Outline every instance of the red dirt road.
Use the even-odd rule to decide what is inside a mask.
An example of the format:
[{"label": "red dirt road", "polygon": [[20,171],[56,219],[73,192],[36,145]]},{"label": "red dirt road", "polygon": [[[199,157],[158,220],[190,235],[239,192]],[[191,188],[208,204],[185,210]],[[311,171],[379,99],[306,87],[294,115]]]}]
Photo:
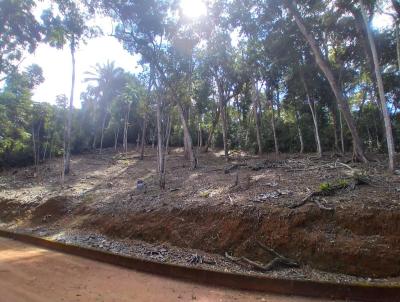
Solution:
[{"label": "red dirt road", "polygon": [[201,301],[205,302],[218,301],[266,301],[270,302],[321,301],[316,299],[288,297],[245,292],[205,286],[142,273],[113,266],[77,257],[51,251],[24,244],[11,240],[0,238],[0,302],[41,302],[70,301],[95,302],[104,301],[108,302],[115,301],[161,301],[165,302],[174,301]]}]

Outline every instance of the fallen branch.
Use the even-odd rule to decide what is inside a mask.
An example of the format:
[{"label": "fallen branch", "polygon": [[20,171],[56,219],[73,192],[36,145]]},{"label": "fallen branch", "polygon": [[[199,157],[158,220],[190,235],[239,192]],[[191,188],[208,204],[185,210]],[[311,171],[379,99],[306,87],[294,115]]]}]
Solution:
[{"label": "fallen branch", "polygon": [[263,244],[259,241],[256,241],[257,244],[264,250],[272,254],[276,257],[281,258],[285,258],[285,257],[281,255],[271,248],[269,248]]},{"label": "fallen branch", "polygon": [[329,211],[334,211],[334,208],[327,207],[323,205],[316,199],[312,201],[322,210]]},{"label": "fallen branch", "polygon": [[281,267],[299,267],[299,263],[292,259],[284,257],[272,249],[266,247],[259,242],[257,242],[260,246],[262,248],[275,256],[276,257],[266,264],[262,264],[251,260],[245,257],[236,257],[229,255],[226,251],[225,256],[226,258],[236,263],[240,264],[244,263],[250,265],[254,269],[265,272],[265,271],[269,271]]},{"label": "fallen branch", "polygon": [[335,169],[334,164],[324,164],[322,165],[314,166],[306,168],[289,169],[285,171],[288,172],[293,172],[310,171],[315,170],[327,167],[327,168],[331,169]]},{"label": "fallen branch", "polygon": [[309,193],[308,195],[304,197],[301,201],[293,205],[290,205],[289,208],[294,209],[302,206],[307,203],[310,199],[312,197],[316,195],[314,194],[318,193],[314,191],[314,192]]}]

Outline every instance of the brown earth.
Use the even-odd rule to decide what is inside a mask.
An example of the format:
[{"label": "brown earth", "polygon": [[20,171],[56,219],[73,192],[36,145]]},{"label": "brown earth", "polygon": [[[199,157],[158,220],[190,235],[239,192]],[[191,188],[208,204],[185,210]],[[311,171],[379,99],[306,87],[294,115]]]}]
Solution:
[{"label": "brown earth", "polygon": [[288,302],[323,301],[325,300],[296,297],[287,297],[276,295],[244,292],[195,284],[133,271],[69,255],[59,253],[27,245],[7,239],[0,238],[0,301],[24,302],[29,301],[33,302],[78,301],[88,302],[101,301],[131,301],[161,301],[165,302],[176,301],[197,301],[210,302],[251,301]]},{"label": "brown earth", "polygon": [[[257,245],[257,240],[304,264],[320,270],[369,277],[400,277],[400,176],[387,175],[379,161],[368,165],[350,164],[354,168],[365,171],[372,181],[369,185],[358,186],[353,190],[343,190],[332,196],[321,197],[318,202],[334,210],[324,210],[311,203],[295,209],[288,208],[307,196],[309,190],[317,190],[323,182],[336,182],[348,178],[348,168],[335,166],[336,158],[327,157],[317,160],[304,156],[256,158],[243,154],[234,154],[232,161],[227,165],[217,152],[200,156],[200,168],[194,171],[189,170],[189,163],[184,160],[179,149],[167,157],[167,189],[163,191],[158,190],[155,168],[156,158],[153,150],[147,150],[148,155],[143,161],[139,161],[136,153],[115,155],[110,151],[102,155],[89,155],[74,157],[72,164],[73,174],[67,177],[63,190],[59,187],[58,162],[49,163],[37,179],[29,178],[29,169],[4,172],[1,176],[0,219],[6,228],[39,226],[56,229],[77,229],[92,230],[111,237],[123,239],[129,238],[158,243],[168,243],[179,247],[199,249],[207,252],[222,254],[228,252],[264,262],[271,260]],[[138,192],[135,187],[137,179],[143,179],[147,185],[146,192]],[[240,164],[237,168],[226,171],[233,164]],[[234,187],[237,172],[239,183]]]}]

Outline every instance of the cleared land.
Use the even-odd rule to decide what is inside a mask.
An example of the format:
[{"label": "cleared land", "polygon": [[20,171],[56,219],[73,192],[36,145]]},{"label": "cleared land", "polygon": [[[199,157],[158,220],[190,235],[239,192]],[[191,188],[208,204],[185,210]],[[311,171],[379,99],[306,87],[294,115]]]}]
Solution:
[{"label": "cleared land", "polygon": [[[161,192],[157,185],[155,150],[148,149],[142,162],[134,150],[126,154],[114,154],[110,149],[102,154],[90,154],[72,157],[72,174],[66,178],[63,189],[60,184],[60,159],[41,166],[39,173],[35,178],[33,168],[11,169],[0,173],[0,219],[2,227],[51,237],[55,239],[105,249],[112,252],[149,258],[159,261],[202,266],[210,268],[291,278],[353,282],[399,283],[400,263],[400,176],[388,175],[379,160],[366,165],[349,163],[347,158],[326,156],[319,160],[306,155],[253,157],[246,154],[233,154],[230,163],[225,162],[220,153],[200,154],[199,169],[192,171],[180,150],[174,150],[167,157],[167,189]],[[260,243],[299,263],[299,268],[277,267],[270,271],[263,271],[247,262],[229,260],[225,254],[243,257],[264,265],[275,258],[258,244]],[[138,179],[144,180],[147,189],[139,192],[135,186]]]}]

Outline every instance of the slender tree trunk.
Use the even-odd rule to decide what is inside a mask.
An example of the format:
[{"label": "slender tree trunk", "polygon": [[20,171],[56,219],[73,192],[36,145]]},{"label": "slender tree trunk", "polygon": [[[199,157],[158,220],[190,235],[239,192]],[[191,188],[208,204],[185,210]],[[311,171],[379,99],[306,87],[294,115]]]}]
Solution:
[{"label": "slender tree trunk", "polygon": [[52,136],[50,140],[49,153],[49,161],[51,161],[52,157],[53,150],[54,134],[52,134]]},{"label": "slender tree trunk", "polygon": [[61,183],[61,187],[65,186],[64,185],[65,177],[65,171],[66,153],[66,149],[67,131],[67,125],[66,127],[67,122],[67,118],[65,114],[65,109],[67,108],[64,108],[63,121],[63,153],[62,164]]},{"label": "slender tree trunk", "polygon": [[193,149],[192,139],[190,133],[186,119],[184,113],[182,106],[179,102],[178,104],[178,108],[183,128],[184,134],[184,139],[187,145],[187,150],[189,155],[189,159],[191,164],[191,169],[196,169],[197,165],[197,159]]},{"label": "slender tree trunk", "polygon": [[124,132],[124,139],[123,137],[124,143],[124,150],[127,155],[128,149],[128,138],[129,120],[131,107],[131,103],[129,103],[128,106],[127,111],[125,115]]},{"label": "slender tree trunk", "polygon": [[169,144],[171,133],[172,124],[172,120],[170,116],[168,116],[168,120],[167,124],[166,135],[165,152],[165,154],[169,154]]},{"label": "slender tree trunk", "polygon": [[[249,126],[251,124],[252,120],[252,116],[253,115],[249,114],[247,116],[247,126],[242,127],[245,128],[246,128],[244,145],[248,150],[249,140],[249,135],[250,131]],[[267,110],[265,111],[268,111],[268,109],[266,108]],[[268,106],[267,104],[266,107]],[[244,118],[243,121],[244,123]]]},{"label": "slender tree trunk", "polygon": [[345,152],[344,135],[343,123],[342,118],[342,114],[343,113],[339,112],[340,131],[341,146],[342,154],[346,153]]},{"label": "slender tree trunk", "polygon": [[165,157],[163,139],[162,135],[161,110],[161,106],[160,101],[158,96],[157,98],[157,104],[156,108],[157,120],[157,141],[158,149],[157,147],[158,153],[158,165],[159,181],[159,185],[161,189],[165,189],[165,161],[164,163]]},{"label": "slender tree trunk", "polygon": [[338,137],[337,132],[337,115],[336,108],[333,106],[331,106],[331,110],[332,116],[333,125],[334,143],[334,152],[340,152],[339,147]]},{"label": "slender tree trunk", "polygon": [[183,140],[184,146],[184,158],[185,160],[189,160],[190,157],[188,144],[187,139],[186,133],[184,131],[183,135],[184,134]]},{"label": "slender tree trunk", "polygon": [[42,158],[43,162],[45,161],[47,153],[48,145],[49,145],[49,141],[46,141],[44,145],[43,156]]},{"label": "slender tree trunk", "polygon": [[120,129],[119,124],[115,132],[115,129],[114,131],[114,149],[116,152],[118,143],[119,131]]},{"label": "slender tree trunk", "polygon": [[73,35],[70,47],[72,64],[72,68],[71,89],[69,107],[67,124],[66,139],[65,159],[64,164],[64,174],[68,175],[70,171],[71,146],[71,139],[72,123],[73,103],[74,99],[75,77],[75,39]]},{"label": "slender tree trunk", "polygon": [[227,162],[229,159],[229,153],[228,144],[227,140],[228,140],[227,120],[226,111],[226,106],[224,100],[220,100],[220,108],[222,125],[223,143],[225,159]]},{"label": "slender tree trunk", "polygon": [[140,135],[139,132],[137,137],[136,144],[136,150],[139,151],[140,141]]},{"label": "slender tree trunk", "polygon": [[372,54],[374,65],[375,76],[377,83],[380,103],[384,121],[387,145],[389,160],[389,170],[394,172],[395,164],[395,153],[391,122],[389,113],[387,107],[382,77],[381,75],[379,61],[375,44],[372,34],[369,27],[364,6],[362,0],[360,2],[361,11],[363,18],[365,28],[367,33],[369,44]]},{"label": "slender tree trunk", "polygon": [[100,154],[102,154],[103,143],[104,133],[105,125],[107,114],[107,112],[106,112],[103,117],[102,124],[101,134],[100,145]]},{"label": "slender tree trunk", "polygon": [[147,119],[147,115],[145,112],[143,119],[142,135],[141,140],[141,146],[140,155],[140,159],[143,160],[144,156],[145,139],[146,133]]},{"label": "slender tree trunk", "polygon": [[[271,115],[271,125],[273,133],[274,142],[275,152],[277,156],[279,153],[279,145],[276,133],[275,118],[275,113],[273,103],[273,96],[272,94],[270,99]],[[268,94],[267,96],[267,103],[268,101]]]},{"label": "slender tree trunk", "polygon": [[211,127],[207,140],[204,150],[205,153],[207,153],[212,141],[213,135],[216,127],[219,121],[220,116],[220,112],[219,108],[217,108],[213,123],[212,123]]},{"label": "slender tree trunk", "polygon": [[258,147],[258,155],[260,155],[261,156],[263,152],[262,150],[262,146],[260,130],[260,125],[259,106],[259,91],[258,91],[256,83],[254,83],[253,86],[253,105],[255,122],[256,130],[256,135]]},{"label": "slender tree trunk", "polygon": [[[367,31],[366,33],[363,18],[361,11],[355,8],[354,4],[350,3],[350,0],[349,2],[349,6],[350,10],[353,15],[355,20],[355,24],[364,53],[368,68],[371,78],[375,79],[374,70],[374,63],[372,57],[371,49],[368,44]],[[376,90],[376,86],[374,84],[374,90]]]},{"label": "slender tree trunk", "polygon": [[[198,155],[200,151],[202,146],[202,135],[201,122],[199,119],[198,123],[197,138],[197,153]],[[200,120],[200,117],[199,118]]]},{"label": "slender tree trunk", "polygon": [[199,126],[199,148],[202,148],[203,144],[203,131],[200,123]]},{"label": "slender tree trunk", "polygon": [[308,88],[303,75],[301,75],[301,79],[303,84],[304,89],[306,93],[307,100],[312,116],[314,127],[315,140],[317,149],[317,154],[319,158],[322,157],[322,151],[319,133],[319,129],[318,125],[317,114],[315,108],[315,104],[313,100],[311,99]]},{"label": "slender tree trunk", "polygon": [[400,31],[399,27],[400,20],[397,20],[395,24],[395,28],[396,44],[396,51],[397,55],[398,69],[400,72]]},{"label": "slender tree trunk", "polygon": [[305,26],[303,20],[296,7],[298,2],[294,0],[291,1],[287,0],[283,0],[285,5],[293,16],[298,27],[300,31],[311,48],[315,58],[317,64],[327,79],[335,96],[337,102],[340,110],[342,113],[351,133],[353,142],[354,157],[359,160],[363,162],[368,162],[368,161],[364,154],[362,143],[355,126],[354,120],[351,114],[349,106],[342,92],[339,88],[339,86],[327,62],[323,59],[320,48],[319,48],[315,39],[308,31]]},{"label": "slender tree trunk", "polygon": [[278,84],[276,88],[276,101],[277,111],[278,119],[280,119],[281,115],[280,103],[280,99],[279,84]]},{"label": "slender tree trunk", "polygon": [[128,114],[127,112],[125,113],[124,122],[123,139],[123,150],[126,154],[127,152],[127,136],[128,120]]},{"label": "slender tree trunk", "polygon": [[33,154],[35,170],[36,172],[34,173],[37,173],[38,168],[37,163],[37,156],[36,139],[34,126],[32,126],[32,134],[33,150]]},{"label": "slender tree trunk", "polygon": [[379,136],[379,131],[377,126],[376,119],[373,119],[374,128],[375,132],[376,142],[376,146],[377,150],[380,150],[381,146],[381,144],[379,138],[380,134]]},{"label": "slender tree trunk", "polygon": [[37,140],[36,149],[37,147],[36,155],[36,159],[37,169],[38,171],[38,166],[40,162],[40,144],[41,146],[40,138],[40,134],[42,123],[40,122],[38,126],[37,135],[36,134]]},{"label": "slender tree trunk", "polygon": [[300,143],[300,153],[303,154],[304,152],[304,142],[302,133],[299,120],[300,120],[300,115],[298,111],[296,111],[295,114],[296,124],[298,132],[298,135]]}]

